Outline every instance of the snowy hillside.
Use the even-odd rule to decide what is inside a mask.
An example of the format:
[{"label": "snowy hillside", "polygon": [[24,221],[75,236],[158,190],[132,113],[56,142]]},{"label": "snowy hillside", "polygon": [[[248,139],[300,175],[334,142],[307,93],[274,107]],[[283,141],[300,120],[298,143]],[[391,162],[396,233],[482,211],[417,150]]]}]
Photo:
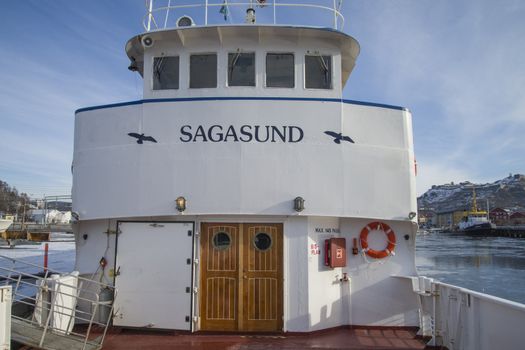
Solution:
[{"label": "snowy hillside", "polygon": [[520,174],[515,174],[492,183],[480,184],[474,184],[468,181],[457,184],[434,185],[431,189],[418,198],[418,208],[434,209],[437,212],[467,209],[471,207],[473,192],[473,187],[475,188],[478,208],[487,209],[487,201],[490,208],[498,207],[505,208],[514,208],[518,207],[525,208],[525,176]]}]

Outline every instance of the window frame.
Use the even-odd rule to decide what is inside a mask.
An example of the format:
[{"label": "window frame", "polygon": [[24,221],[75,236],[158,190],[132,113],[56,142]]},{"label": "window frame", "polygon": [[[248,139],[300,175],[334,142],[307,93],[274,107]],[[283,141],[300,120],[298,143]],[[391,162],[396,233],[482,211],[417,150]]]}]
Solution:
[{"label": "window frame", "polygon": [[[275,89],[297,89],[297,71],[296,67],[297,61],[296,62],[297,53],[293,51],[268,51],[264,53],[264,88]],[[268,86],[267,81],[268,72],[267,59],[268,55],[273,55],[271,54],[278,55],[292,55],[293,59],[293,87],[272,86]]]},{"label": "window frame", "polygon": [[[181,55],[179,54],[177,55],[167,55],[153,56],[152,58],[151,75],[151,90],[154,91],[177,91],[181,89]],[[160,88],[156,89],[155,86],[155,59],[159,59],[160,58],[178,58],[178,66],[177,64],[178,72],[177,76],[178,74],[177,88]]]},{"label": "window frame", "polygon": [[[196,89],[217,89],[219,86],[219,63],[220,63],[219,59],[220,57],[219,52],[215,51],[216,52],[200,52],[188,53],[188,88],[189,90]],[[192,64],[191,61],[192,56],[203,56],[205,55],[215,55],[216,59],[215,70],[215,86],[213,87],[192,87],[191,84],[192,84],[191,77],[192,76],[191,71]]]},{"label": "window frame", "polygon": [[[303,56],[303,87],[305,90],[322,91],[335,90],[334,83],[334,59],[335,55],[332,53],[319,53],[317,52],[313,53],[307,51]],[[306,87],[306,83],[307,75],[306,70],[307,72],[306,65],[306,57],[308,56],[317,57],[330,56],[330,87],[328,88]]]},{"label": "window frame", "polygon": [[[251,51],[226,51],[226,87],[237,88],[252,88],[257,87],[257,77],[258,67],[257,65],[258,61],[257,56],[257,52],[258,51],[255,50]],[[229,59],[230,54],[252,54],[254,59],[253,64],[253,70],[254,68],[253,77],[253,85],[230,85],[230,64]]]}]

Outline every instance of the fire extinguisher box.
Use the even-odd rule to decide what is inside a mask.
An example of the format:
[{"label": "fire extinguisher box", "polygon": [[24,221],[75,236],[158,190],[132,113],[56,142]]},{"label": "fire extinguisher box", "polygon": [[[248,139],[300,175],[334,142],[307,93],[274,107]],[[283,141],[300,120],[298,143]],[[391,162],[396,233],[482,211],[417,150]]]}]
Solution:
[{"label": "fire extinguisher box", "polygon": [[325,265],[331,268],[342,267],[346,267],[346,238],[331,238],[325,240]]}]

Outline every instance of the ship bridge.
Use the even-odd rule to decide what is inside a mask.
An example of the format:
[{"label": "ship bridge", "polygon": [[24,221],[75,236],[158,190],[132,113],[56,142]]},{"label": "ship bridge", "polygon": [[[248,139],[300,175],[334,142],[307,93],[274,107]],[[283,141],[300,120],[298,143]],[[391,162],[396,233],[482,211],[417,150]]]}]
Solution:
[{"label": "ship bridge", "polygon": [[308,3],[303,1],[277,2],[268,3],[262,0],[238,2],[182,2],[155,7],[151,0],[144,21],[145,33],[136,36],[127,42],[126,51],[130,60],[129,70],[136,71],[144,78],[144,98],[211,96],[281,96],[338,98],[355,64],[359,51],[359,46],[356,40],[339,30],[344,26],[344,19],[339,10],[342,2],[319,0]]},{"label": "ship bridge", "polygon": [[[342,1],[311,0],[293,1],[208,1],[148,2],[143,24],[145,32],[130,39],[125,46],[130,62],[129,69],[143,76],[143,100],[82,108],[76,112],[75,152],[73,166],[75,208],[83,218],[125,217],[169,215],[173,214],[173,199],[182,196],[192,197],[187,212],[197,214],[291,214],[289,202],[298,196],[309,199],[309,212],[319,215],[404,218],[415,210],[413,174],[413,162],[410,114],[402,107],[342,100],[342,91],[359,55],[359,43],[343,31]],[[135,200],[127,199],[130,188],[136,189]],[[230,199],[226,204],[209,197]],[[363,209],[362,202],[371,203]]]}]

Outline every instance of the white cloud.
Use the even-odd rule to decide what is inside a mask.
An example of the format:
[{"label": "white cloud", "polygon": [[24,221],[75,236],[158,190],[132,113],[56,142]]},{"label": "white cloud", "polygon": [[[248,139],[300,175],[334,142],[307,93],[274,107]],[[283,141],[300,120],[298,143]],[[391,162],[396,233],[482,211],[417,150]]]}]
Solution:
[{"label": "white cloud", "polygon": [[439,161],[423,162],[418,161],[418,176],[416,177],[417,195],[419,196],[428,190],[433,185],[439,185],[452,182],[457,183],[471,179],[471,174],[464,172],[460,169],[454,168],[453,165],[445,163],[440,163]]},{"label": "white cloud", "polygon": [[[416,155],[423,169],[419,177],[418,193],[426,186],[453,181],[497,179],[510,173],[525,172],[525,145],[522,140],[525,130],[525,29],[522,19],[525,15],[525,3],[521,1],[507,1],[501,2],[472,0],[462,1],[369,1],[354,4],[353,27],[362,43],[362,56],[358,62],[356,72],[357,78],[365,82],[366,92],[383,102],[406,106],[413,111]],[[349,93],[365,96],[359,92],[361,82],[350,79],[353,88]],[[360,66],[367,76],[360,76]]]}]

